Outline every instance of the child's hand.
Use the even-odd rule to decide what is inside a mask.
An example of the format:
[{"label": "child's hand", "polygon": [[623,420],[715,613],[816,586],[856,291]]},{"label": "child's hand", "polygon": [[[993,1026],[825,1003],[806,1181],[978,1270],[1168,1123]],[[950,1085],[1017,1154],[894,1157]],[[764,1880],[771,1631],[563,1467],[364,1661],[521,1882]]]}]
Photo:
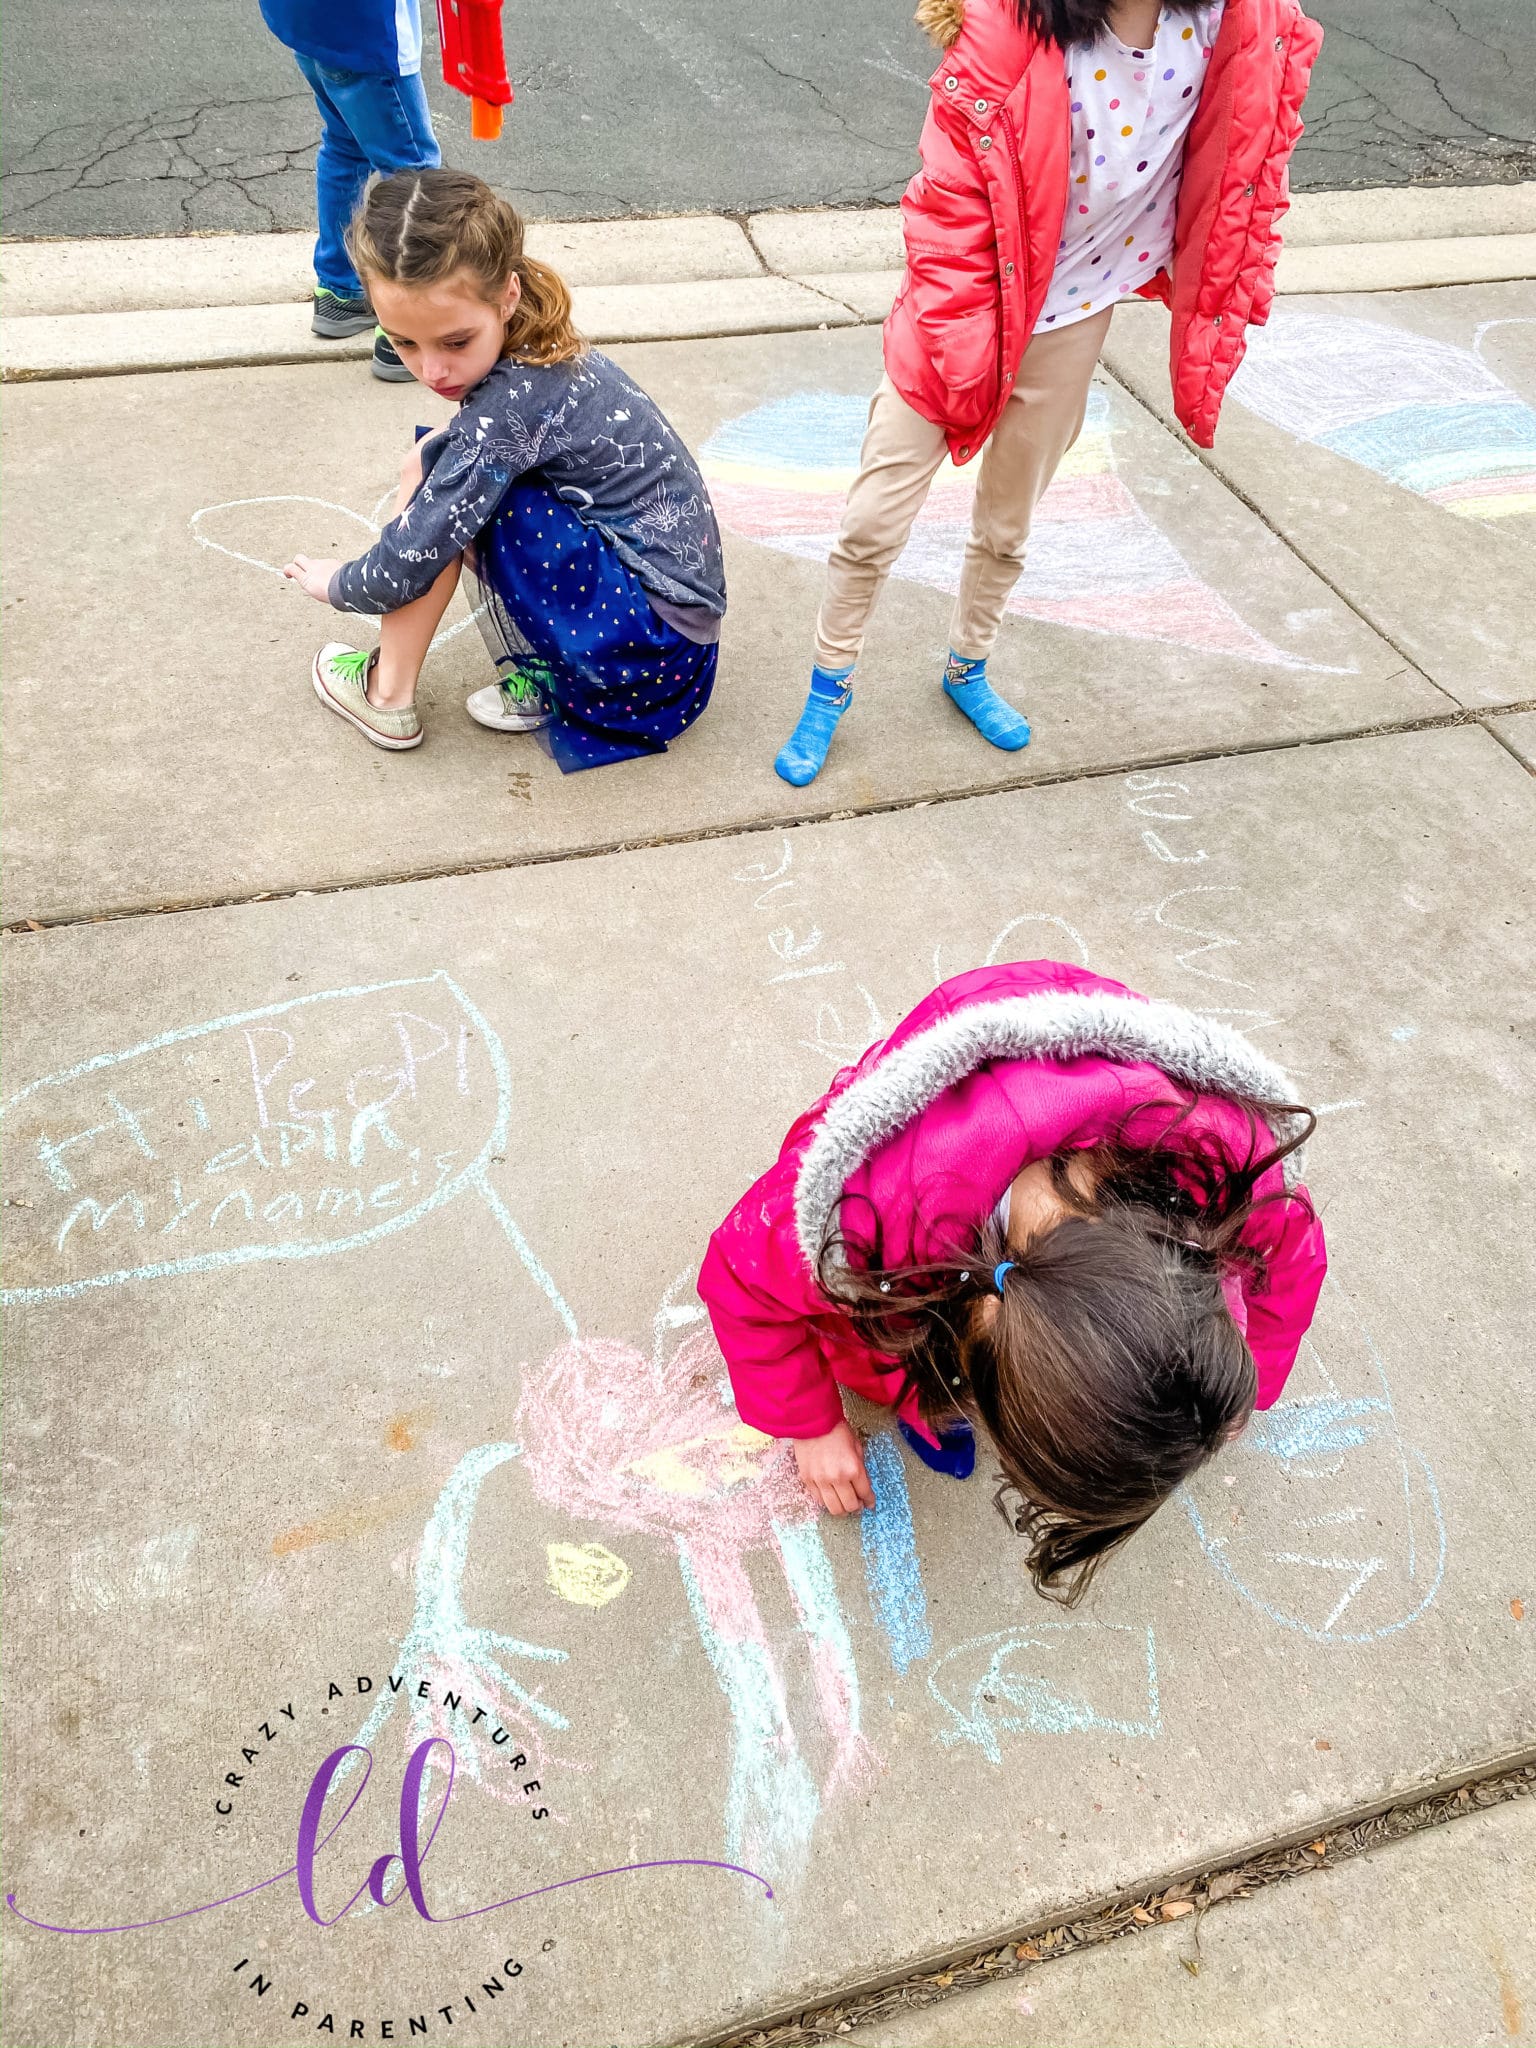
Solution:
[{"label": "child's hand", "polygon": [[846,1419],[825,1435],[817,1438],[795,1440],[795,1452],[799,1473],[807,1488],[830,1514],[841,1515],[876,1506],[859,1439]]},{"label": "child's hand", "polygon": [[284,577],[297,582],[309,596],[322,603],[329,603],[329,590],[332,577],[341,564],[335,559],[313,559],[297,554],[282,570]]}]

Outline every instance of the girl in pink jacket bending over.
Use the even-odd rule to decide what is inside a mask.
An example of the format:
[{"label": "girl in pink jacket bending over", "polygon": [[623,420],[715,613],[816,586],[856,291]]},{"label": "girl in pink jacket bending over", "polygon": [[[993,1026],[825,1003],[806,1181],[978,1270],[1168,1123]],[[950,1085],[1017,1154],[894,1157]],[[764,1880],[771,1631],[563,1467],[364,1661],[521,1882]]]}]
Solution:
[{"label": "girl in pink jacket bending over", "polygon": [[875,1504],[858,1438],[844,1416],[839,1384],[896,1409],[904,1437],[929,1466],[966,1478],[975,1465],[973,1422],[985,1428],[1003,1469],[998,1507],[1031,1542],[1029,1568],[1040,1592],[1075,1601],[1099,1560],[1143,1524],[1174,1489],[1282,1390],[1326,1273],[1322,1229],[1295,1172],[1297,1151],[1316,1123],[1276,1066],[1233,1030],[1069,965],[1034,961],[977,970],[945,982],[793,1124],[777,1160],[714,1233],[698,1280],[745,1423],[794,1443],[802,1480],[831,1514]]},{"label": "girl in pink jacket bending over", "polygon": [[1033,510],[1083,425],[1090,381],[1116,304],[1132,294],[1163,299],[1172,309],[1171,366],[1176,414],[1199,445],[1210,445],[1223,393],[1243,354],[1246,327],[1268,317],[1291,154],[1321,29],[1291,0],[921,0],[916,17],[943,50],[919,147],[922,167],[901,201],[907,267],[884,333],[884,376],[872,402],[860,469],[829,561],[808,704],[775,765],[783,780],[803,786],[818,774],[850,694],[868,617],[947,453],[961,467],[985,451],[950,631],[943,691],[992,744],[1011,751],[1029,742],[1028,722],[991,688],[985,669],[1023,559]]}]

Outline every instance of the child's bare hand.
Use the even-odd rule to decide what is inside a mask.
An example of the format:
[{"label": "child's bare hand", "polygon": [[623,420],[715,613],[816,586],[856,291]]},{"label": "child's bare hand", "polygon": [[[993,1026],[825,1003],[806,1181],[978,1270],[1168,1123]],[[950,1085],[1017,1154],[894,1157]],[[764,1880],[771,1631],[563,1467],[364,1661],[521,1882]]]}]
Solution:
[{"label": "child's bare hand", "polygon": [[296,581],[307,594],[319,602],[328,604],[331,579],[341,564],[335,559],[312,559],[300,554],[295,556],[283,569],[283,577]]},{"label": "child's bare hand", "polygon": [[831,1515],[843,1515],[876,1506],[859,1439],[846,1419],[823,1437],[795,1440],[795,1454],[800,1475],[808,1490]]}]

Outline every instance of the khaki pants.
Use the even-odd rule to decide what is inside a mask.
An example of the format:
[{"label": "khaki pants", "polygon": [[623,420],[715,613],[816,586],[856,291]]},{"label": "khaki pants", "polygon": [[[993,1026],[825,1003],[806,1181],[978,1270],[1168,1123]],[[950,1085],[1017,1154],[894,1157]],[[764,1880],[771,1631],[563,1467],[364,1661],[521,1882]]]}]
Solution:
[{"label": "khaki pants", "polygon": [[[984,452],[949,639],[953,652],[974,660],[989,655],[996,641],[1003,612],[1023,567],[1026,543],[1035,507],[1082,428],[1090,382],[1114,309],[1107,308],[1054,334],[1034,335],[1022,359],[1013,390]],[[817,623],[816,659],[824,668],[843,669],[856,661],[880,588],[903,547],[947,451],[944,431],[916,414],[884,376],[871,404],[859,474],[850,490],[841,531],[829,557],[824,597]]]}]

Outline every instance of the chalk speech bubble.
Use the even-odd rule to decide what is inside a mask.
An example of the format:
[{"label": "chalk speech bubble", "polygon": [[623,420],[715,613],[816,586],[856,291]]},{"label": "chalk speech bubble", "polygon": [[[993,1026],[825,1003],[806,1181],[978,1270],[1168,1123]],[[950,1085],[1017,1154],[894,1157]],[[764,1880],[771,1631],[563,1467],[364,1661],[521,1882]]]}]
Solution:
[{"label": "chalk speech bubble", "polygon": [[495,1031],[450,976],[441,972],[313,994],[170,1031],[34,1081],[0,1107],[7,1143],[9,1303],[63,1299],[94,1288],[268,1260],[306,1259],[356,1249],[408,1228],[470,1189],[481,1195],[570,1332],[575,1321],[489,1182],[487,1169],[505,1153],[511,1101],[510,1063]]}]

